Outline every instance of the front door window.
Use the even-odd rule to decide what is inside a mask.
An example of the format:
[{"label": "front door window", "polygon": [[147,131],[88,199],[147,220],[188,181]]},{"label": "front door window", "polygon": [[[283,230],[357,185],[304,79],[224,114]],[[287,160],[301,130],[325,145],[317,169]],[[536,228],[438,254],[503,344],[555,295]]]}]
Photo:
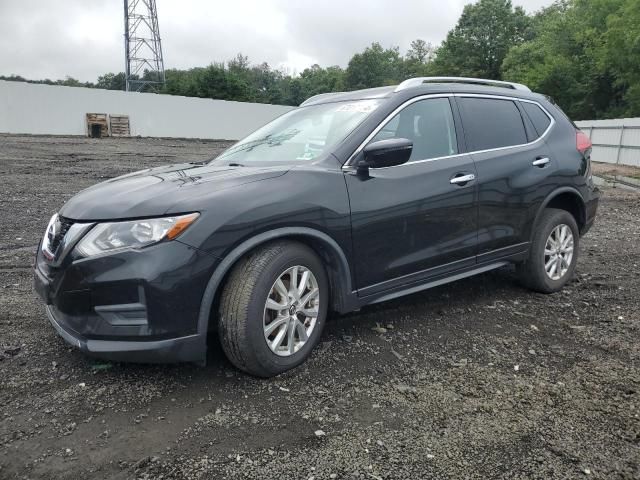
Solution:
[{"label": "front door window", "polygon": [[448,98],[436,98],[417,101],[406,107],[385,124],[371,141],[375,141],[393,138],[405,138],[413,141],[413,150],[409,161],[425,160],[453,155],[458,153],[457,140],[451,106]]}]

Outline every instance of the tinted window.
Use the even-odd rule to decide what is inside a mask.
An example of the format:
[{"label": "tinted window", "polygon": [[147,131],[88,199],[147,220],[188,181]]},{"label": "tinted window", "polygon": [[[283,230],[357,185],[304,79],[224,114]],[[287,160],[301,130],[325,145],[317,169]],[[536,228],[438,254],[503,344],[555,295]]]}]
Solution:
[{"label": "tinted window", "polygon": [[539,138],[546,130],[551,122],[549,118],[539,106],[535,104],[526,102],[520,102],[523,108],[533,124]]},{"label": "tinted window", "polygon": [[413,148],[410,160],[421,160],[446,156],[458,153],[456,136],[453,117],[450,104],[448,98],[437,98],[418,101],[406,107],[391,119],[375,136],[371,141],[393,138],[406,138],[412,140]]},{"label": "tinted window", "polygon": [[459,98],[459,103],[462,111],[465,134],[470,151],[475,151],[510,146],[523,144],[527,143],[526,133],[521,115],[517,107],[513,101],[507,100],[480,98],[468,98]]}]

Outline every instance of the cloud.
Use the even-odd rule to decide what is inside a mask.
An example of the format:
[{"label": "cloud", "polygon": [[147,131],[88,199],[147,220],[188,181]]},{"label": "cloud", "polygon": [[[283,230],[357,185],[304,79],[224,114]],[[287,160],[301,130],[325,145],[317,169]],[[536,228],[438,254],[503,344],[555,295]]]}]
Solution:
[{"label": "cloud", "polygon": [[[312,64],[345,66],[352,54],[377,41],[386,46],[399,46],[404,52],[413,39],[420,38],[438,44],[455,24],[466,0],[323,0],[235,0],[228,2],[205,0],[156,0],[166,68],[187,68],[228,60],[240,51],[256,63],[266,61],[274,67],[282,67],[298,72]],[[52,2],[48,0],[0,1],[0,75],[18,74],[30,78],[63,78],[67,75],[83,80],[95,80],[99,74],[124,70],[123,14],[122,0],[109,0],[102,2],[79,0]],[[514,4],[524,6],[528,12],[549,4],[552,0],[515,0]]]}]

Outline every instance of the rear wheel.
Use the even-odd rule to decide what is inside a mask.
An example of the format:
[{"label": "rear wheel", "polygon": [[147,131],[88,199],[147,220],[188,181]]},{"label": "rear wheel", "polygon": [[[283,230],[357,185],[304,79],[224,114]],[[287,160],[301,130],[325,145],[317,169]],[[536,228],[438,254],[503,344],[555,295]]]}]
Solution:
[{"label": "rear wheel", "polygon": [[249,254],[234,267],[222,292],[219,315],[219,330],[222,346],[229,360],[239,369],[260,377],[270,377],[295,367],[305,361],[319,340],[325,322],[329,297],[327,277],[321,262],[315,253],[304,245],[294,242],[276,242]]},{"label": "rear wheel", "polygon": [[537,225],[530,248],[529,257],[524,263],[518,266],[518,272],[522,283],[529,288],[544,293],[552,293],[561,290],[572,277],[576,266],[579,242],[579,232],[577,224],[573,216],[568,211],[557,209],[547,209],[543,213]]}]

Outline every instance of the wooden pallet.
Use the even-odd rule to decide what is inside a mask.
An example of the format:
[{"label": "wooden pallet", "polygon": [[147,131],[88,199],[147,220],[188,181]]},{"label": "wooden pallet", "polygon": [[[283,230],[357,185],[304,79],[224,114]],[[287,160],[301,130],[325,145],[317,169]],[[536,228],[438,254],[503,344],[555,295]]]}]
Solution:
[{"label": "wooden pallet", "polygon": [[130,130],[129,115],[109,115],[110,123],[110,127],[111,135],[115,137],[126,137],[130,136]]},{"label": "wooden pallet", "polygon": [[109,137],[109,128],[107,120],[107,114],[99,113],[86,113],[87,129],[87,136],[92,136],[92,129],[93,125],[100,125],[100,137]]}]

